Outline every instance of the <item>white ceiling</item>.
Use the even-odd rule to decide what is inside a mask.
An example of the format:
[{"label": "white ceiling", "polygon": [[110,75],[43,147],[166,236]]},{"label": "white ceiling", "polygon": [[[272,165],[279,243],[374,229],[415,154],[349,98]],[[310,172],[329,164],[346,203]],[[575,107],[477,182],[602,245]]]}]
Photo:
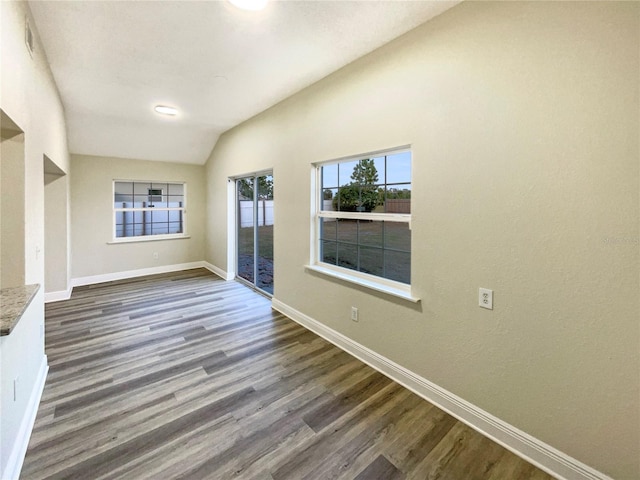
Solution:
[{"label": "white ceiling", "polygon": [[[200,164],[205,163],[220,134],[457,4],[445,1],[271,1],[263,12],[240,11],[225,1],[29,1],[30,6],[66,111],[69,147],[72,153]],[[156,104],[176,106],[181,112],[176,118],[160,117],[152,111]]]}]

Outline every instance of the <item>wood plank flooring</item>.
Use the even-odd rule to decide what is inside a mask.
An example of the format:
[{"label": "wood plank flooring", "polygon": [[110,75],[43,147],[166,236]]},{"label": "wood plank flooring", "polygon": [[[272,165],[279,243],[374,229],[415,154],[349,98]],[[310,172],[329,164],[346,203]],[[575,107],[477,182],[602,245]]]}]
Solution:
[{"label": "wood plank flooring", "polygon": [[76,288],[71,299],[46,306],[46,348],[50,369],[22,472],[21,479],[359,479],[544,480],[550,477],[402,387],[270,308],[270,301],[239,283],[223,281],[205,270],[199,269]]}]

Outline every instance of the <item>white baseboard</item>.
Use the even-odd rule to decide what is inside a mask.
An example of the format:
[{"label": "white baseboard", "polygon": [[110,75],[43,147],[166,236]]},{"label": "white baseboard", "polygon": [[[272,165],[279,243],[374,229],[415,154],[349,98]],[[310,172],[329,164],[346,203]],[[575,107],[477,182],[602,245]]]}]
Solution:
[{"label": "white baseboard", "polygon": [[462,422],[534,465],[560,480],[613,480],[606,475],[563,453],[435,384],[315,320],[274,298],[272,298],[272,308],[278,311],[400,384],[453,416]]},{"label": "white baseboard", "polygon": [[25,414],[20,424],[19,430],[6,464],[5,468],[0,477],[3,480],[18,480],[27,450],[31,434],[36,418],[47,375],[49,369],[46,355],[44,355],[41,364],[37,379],[31,393]]},{"label": "white baseboard", "polygon": [[75,278],[71,280],[72,287],[88,285],[137,277],[192,269],[199,268],[205,268],[205,262],[201,261],[196,262],[168,265],[118,272],[89,276]]},{"label": "white baseboard", "polygon": [[235,274],[231,272],[227,272],[220,268],[208,262],[204,261],[205,262],[202,262],[204,267],[213,273],[219,276],[223,279],[227,281],[233,280],[235,278]]},{"label": "white baseboard", "polygon": [[45,292],[44,297],[44,303],[50,303],[60,301],[68,300],[71,296],[73,287],[69,286],[67,290],[56,291],[50,292]]},{"label": "white baseboard", "polygon": [[70,283],[69,290],[50,292],[45,293],[45,303],[67,300],[71,297],[73,287],[88,285],[149,275],[173,272],[198,268],[205,268],[227,281],[235,278],[234,273],[229,273],[216,266],[204,261],[169,265],[126,271],[82,277],[73,278]]}]

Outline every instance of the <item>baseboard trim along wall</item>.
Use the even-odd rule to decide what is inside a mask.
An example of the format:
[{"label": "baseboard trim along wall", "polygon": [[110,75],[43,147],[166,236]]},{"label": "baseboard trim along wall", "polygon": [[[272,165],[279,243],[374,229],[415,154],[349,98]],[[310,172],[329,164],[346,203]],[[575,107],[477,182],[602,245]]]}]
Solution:
[{"label": "baseboard trim along wall", "polygon": [[20,424],[19,430],[6,465],[4,471],[0,473],[0,479],[18,479],[23,465],[31,435],[35,422],[49,367],[46,356],[44,354],[40,367],[37,380],[31,393],[25,414]]},{"label": "baseboard trim along wall", "polygon": [[72,287],[89,285],[106,282],[126,279],[149,275],[159,274],[204,267],[204,262],[200,261],[194,262],[177,264],[160,266],[126,271],[82,277],[72,279]]},{"label": "baseboard trim along wall", "polygon": [[450,414],[462,422],[524,459],[553,476],[563,480],[612,480],[610,477],[592,468],[518,429],[463,399],[362,345],[274,298],[272,298],[272,308],[281,313],[367,364],[376,370]]},{"label": "baseboard trim along wall", "polygon": [[203,267],[207,269],[213,273],[219,276],[223,279],[227,281],[233,280],[235,277],[234,273],[228,272],[208,262],[205,261],[201,263],[203,263]]},{"label": "baseboard trim along wall", "polygon": [[60,301],[68,300],[71,296],[72,291],[73,287],[69,286],[67,290],[56,291],[50,292],[45,292],[44,299],[45,303],[50,303]]},{"label": "baseboard trim along wall", "polygon": [[205,261],[194,262],[169,265],[104,274],[89,276],[75,278],[71,280],[71,284],[68,290],[49,292],[45,293],[45,303],[67,300],[71,297],[73,288],[77,286],[82,286],[143,276],[200,268],[205,268],[225,280],[233,280],[234,277],[229,275],[228,273],[220,268]]}]

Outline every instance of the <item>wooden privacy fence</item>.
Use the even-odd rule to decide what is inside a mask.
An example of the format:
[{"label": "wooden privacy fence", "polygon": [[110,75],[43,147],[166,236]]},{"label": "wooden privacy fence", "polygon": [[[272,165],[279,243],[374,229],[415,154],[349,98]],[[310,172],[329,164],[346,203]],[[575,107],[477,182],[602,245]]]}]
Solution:
[{"label": "wooden privacy fence", "polygon": [[409,199],[387,199],[385,203],[386,208],[385,209],[386,213],[394,213],[407,214],[411,213],[410,202],[412,201]]}]

